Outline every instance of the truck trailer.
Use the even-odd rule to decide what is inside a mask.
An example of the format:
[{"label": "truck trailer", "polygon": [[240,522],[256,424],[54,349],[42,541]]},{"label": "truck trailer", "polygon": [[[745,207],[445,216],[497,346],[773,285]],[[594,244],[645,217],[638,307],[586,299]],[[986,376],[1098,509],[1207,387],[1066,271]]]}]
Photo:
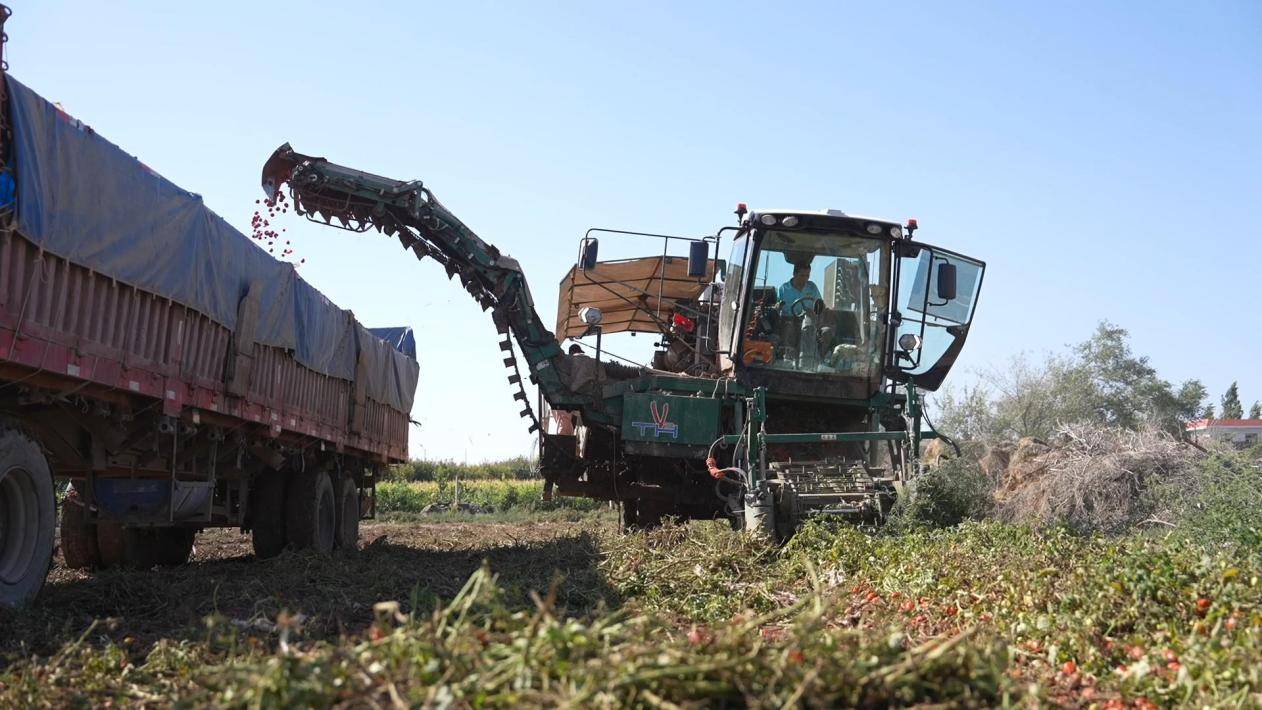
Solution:
[{"label": "truck trailer", "polygon": [[359,520],[374,515],[376,479],[383,466],[407,459],[409,417],[419,372],[413,341],[406,329],[369,330],[300,277],[294,266],[277,260],[205,206],[199,196],[178,187],[3,71],[0,77],[0,604],[15,606],[32,601],[43,585],[58,540],[68,566],[84,568],[178,564],[188,559],[197,530],[224,525],[251,532],[258,557],[274,556],[287,547],[329,550],[356,546]]}]

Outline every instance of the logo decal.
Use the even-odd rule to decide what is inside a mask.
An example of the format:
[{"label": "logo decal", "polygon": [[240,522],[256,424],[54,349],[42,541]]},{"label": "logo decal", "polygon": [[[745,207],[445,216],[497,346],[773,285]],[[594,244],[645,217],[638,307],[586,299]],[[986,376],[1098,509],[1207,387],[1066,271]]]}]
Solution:
[{"label": "logo decal", "polygon": [[636,429],[640,436],[651,436],[655,439],[664,434],[673,439],[678,439],[678,424],[668,421],[670,404],[665,402],[659,409],[657,401],[650,401],[650,411],[654,422],[631,422],[632,426]]}]

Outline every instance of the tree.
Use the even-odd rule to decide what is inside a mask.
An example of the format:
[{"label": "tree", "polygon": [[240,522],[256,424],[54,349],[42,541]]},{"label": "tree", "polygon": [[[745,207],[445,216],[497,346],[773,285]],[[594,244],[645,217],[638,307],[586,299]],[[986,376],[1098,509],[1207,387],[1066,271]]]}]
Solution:
[{"label": "tree", "polygon": [[1094,421],[1133,429],[1143,424],[1154,425],[1173,432],[1182,432],[1184,422],[1194,419],[1207,391],[1198,380],[1188,380],[1180,385],[1177,392],[1170,383],[1160,378],[1146,356],[1136,356],[1131,352],[1127,330],[1102,320],[1091,338],[1075,348],[1080,373],[1076,379],[1085,379],[1083,396],[1093,400]]},{"label": "tree", "polygon": [[1200,415],[1201,419],[1215,419],[1215,408],[1214,403],[1210,402],[1205,404],[1205,406]]},{"label": "tree", "polygon": [[981,384],[958,393],[947,391],[939,397],[937,416],[944,432],[965,439],[1012,439],[1027,436],[1047,439],[1063,424],[1093,422],[1134,429],[1143,426],[1156,426],[1173,433],[1182,432],[1184,423],[1203,415],[1202,404],[1208,395],[1203,383],[1192,379],[1175,386],[1159,377],[1148,358],[1132,353],[1126,330],[1103,321],[1089,339],[1073,347],[1068,354],[1051,354],[1041,361],[1031,361],[1026,355],[1018,355],[1003,366],[986,370]]},{"label": "tree", "polygon": [[991,437],[994,427],[994,407],[989,389],[980,383],[970,387],[966,385],[957,390],[949,386],[939,391],[933,398],[933,424],[946,434],[964,441],[985,440]]},{"label": "tree", "polygon": [[1262,419],[1262,402],[1255,401],[1250,409],[1248,418],[1253,419]]},{"label": "tree", "polygon": [[1243,408],[1239,396],[1237,383],[1234,380],[1221,399],[1222,418],[1227,419],[1243,419]]}]

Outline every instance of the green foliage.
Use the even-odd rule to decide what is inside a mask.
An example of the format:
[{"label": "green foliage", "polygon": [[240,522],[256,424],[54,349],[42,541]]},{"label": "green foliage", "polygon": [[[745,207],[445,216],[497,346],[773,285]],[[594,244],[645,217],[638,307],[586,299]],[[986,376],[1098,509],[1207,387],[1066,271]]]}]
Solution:
[{"label": "green foliage", "polygon": [[[595,510],[603,506],[602,502],[584,498],[557,497],[548,503],[542,500],[544,484],[539,480],[478,480],[466,482],[462,477],[459,487],[459,501],[463,504],[471,504],[489,511],[500,512],[517,510],[536,511],[561,509],[578,510]],[[436,504],[453,504],[456,499],[457,484],[451,480],[441,480],[434,482],[414,482],[388,481],[377,484],[377,511],[386,515],[402,513],[420,514],[428,506]]]},{"label": "green foliage", "polygon": [[1239,419],[1243,418],[1243,407],[1239,396],[1238,383],[1233,381],[1221,399],[1222,419]]},{"label": "green foliage", "polygon": [[538,479],[537,462],[531,458],[520,456],[508,460],[473,464],[461,463],[450,460],[425,460],[415,459],[403,464],[392,466],[384,478],[393,481],[450,481],[458,478],[462,480],[517,480]]},{"label": "green foliage", "polygon": [[1198,462],[1190,475],[1167,481],[1153,489],[1154,507],[1169,517],[1178,535],[1212,546],[1237,546],[1262,557],[1262,446],[1259,451],[1216,452]]},{"label": "green foliage", "polygon": [[995,424],[995,412],[991,392],[988,388],[979,383],[970,387],[965,385],[958,392],[949,386],[944,388],[934,396],[933,402],[938,413],[934,417],[934,424],[943,432],[960,441],[984,441],[991,438]]},{"label": "green foliage", "polygon": [[[426,602],[363,604],[358,589],[375,581],[364,568],[347,578],[327,570],[355,559],[283,555],[286,612],[267,599],[266,613],[239,624],[215,613],[185,638],[142,644],[107,630],[130,619],[93,622],[53,654],[21,654],[0,672],[0,707],[149,704],[154,705],[272,707],[311,706],[624,707],[685,705],[890,707],[1103,706],[1253,706],[1262,690],[1262,557],[1243,548],[1208,547],[1187,537],[1136,534],[1110,539],[994,523],[969,522],[950,529],[919,528],[903,534],[871,535],[852,528],[813,523],[780,549],[714,524],[693,524],[622,537],[605,528],[588,555],[622,608],[568,612],[560,602],[573,582],[561,579],[550,591],[533,555],[533,545],[520,545],[460,583],[439,577],[434,565],[459,542],[440,534],[429,550],[380,547],[379,553],[424,561],[428,586],[444,593],[417,592]],[[159,571],[115,577],[107,588],[148,599],[166,589]],[[536,595],[525,607],[515,601],[513,570],[526,570]],[[317,595],[290,594],[311,575],[320,576]],[[311,635],[324,615],[332,633]],[[468,537],[476,526],[453,528]]]},{"label": "green foliage", "polygon": [[937,528],[954,526],[970,520],[981,520],[989,514],[994,506],[992,494],[993,485],[974,460],[964,458],[953,458],[945,460],[913,480],[896,504],[886,529],[895,532],[924,527]]},{"label": "green foliage", "polygon": [[1262,401],[1255,401],[1249,411],[1248,419],[1262,419]]},{"label": "green foliage", "polygon": [[982,383],[957,395],[948,390],[937,397],[938,421],[945,433],[961,438],[990,441],[1018,439],[1022,437],[1050,438],[1061,424],[1096,423],[1133,429],[1152,425],[1173,433],[1181,433],[1183,422],[1197,418],[1207,391],[1198,380],[1189,380],[1176,386],[1160,378],[1146,357],[1132,353],[1126,330],[1103,321],[1089,339],[1072,347],[1068,353],[1049,355],[1041,361],[1031,361],[1027,356],[1016,356],[1007,365],[985,372]]}]

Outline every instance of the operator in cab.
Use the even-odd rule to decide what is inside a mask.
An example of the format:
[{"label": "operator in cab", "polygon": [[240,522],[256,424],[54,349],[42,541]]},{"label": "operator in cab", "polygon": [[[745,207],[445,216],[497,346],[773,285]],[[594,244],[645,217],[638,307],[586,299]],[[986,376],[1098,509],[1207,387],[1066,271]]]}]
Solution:
[{"label": "operator in cab", "polygon": [[[791,279],[780,286],[778,292],[778,298],[781,304],[781,314],[787,316],[799,315],[812,308],[822,297],[818,287],[810,280],[810,262],[795,263]],[[796,308],[796,313],[793,312],[795,303],[805,298],[801,305]]]}]

